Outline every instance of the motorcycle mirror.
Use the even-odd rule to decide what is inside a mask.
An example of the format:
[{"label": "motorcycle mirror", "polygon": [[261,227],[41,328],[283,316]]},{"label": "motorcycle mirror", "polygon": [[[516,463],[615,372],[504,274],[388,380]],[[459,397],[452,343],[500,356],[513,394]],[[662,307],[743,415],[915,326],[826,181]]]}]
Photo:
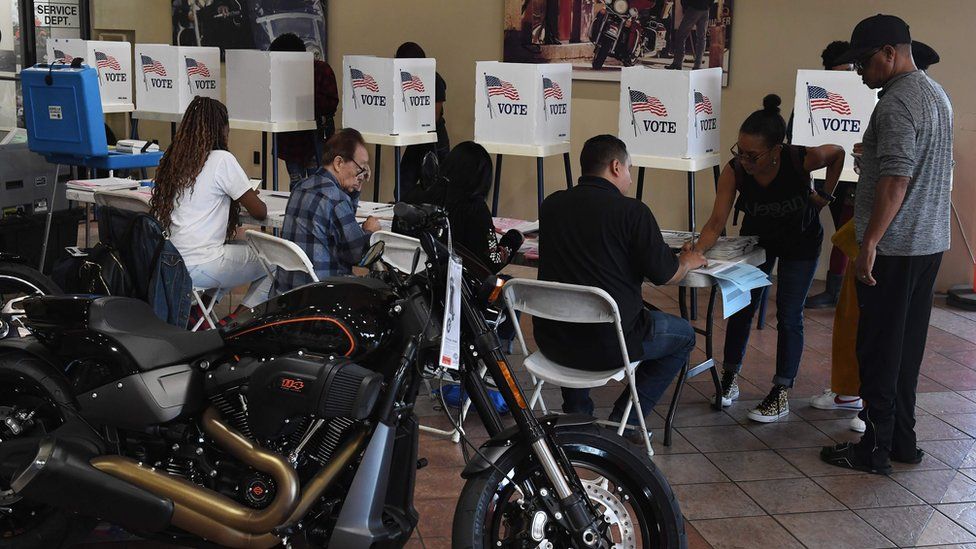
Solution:
[{"label": "motorcycle mirror", "polygon": [[381,240],[373,244],[364,254],[358,265],[359,267],[369,268],[382,257],[385,249],[385,242]]},{"label": "motorcycle mirror", "polygon": [[421,183],[424,188],[430,188],[438,182],[440,176],[439,169],[439,161],[435,152],[429,150],[424,157],[422,162],[421,179]]},{"label": "motorcycle mirror", "polygon": [[630,16],[634,18],[637,18],[639,14],[638,10],[635,8],[630,8],[629,13]]}]

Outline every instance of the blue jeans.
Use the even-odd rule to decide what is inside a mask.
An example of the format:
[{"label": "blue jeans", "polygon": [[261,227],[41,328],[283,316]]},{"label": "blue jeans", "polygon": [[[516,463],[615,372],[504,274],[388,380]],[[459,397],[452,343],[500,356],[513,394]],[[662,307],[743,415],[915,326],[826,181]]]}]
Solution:
[{"label": "blue jeans", "polygon": [[[793,386],[802,356],[804,342],[803,315],[805,300],[813,279],[817,265],[817,258],[806,260],[795,260],[779,259],[776,284],[777,326],[777,341],[776,374],[772,379],[773,385]],[[728,319],[724,352],[724,368],[740,372],[747,346],[756,307],[762,297],[762,289],[752,290],[751,303]],[[777,256],[767,256],[767,261],[758,268],[770,275],[777,261]]]},{"label": "blue jeans", "polygon": [[[643,355],[638,358],[641,362],[636,369],[636,386],[642,409],[646,415],[651,411],[677,374],[688,361],[689,356],[695,345],[696,335],[690,324],[684,319],[659,311],[649,311],[653,322],[653,328],[648,338],[643,343]],[[594,404],[589,395],[589,389],[562,388],[563,404],[562,408],[565,413],[578,413],[593,416]],[[626,387],[616,401],[609,419],[615,422],[620,422],[625,408],[630,396],[630,389]],[[639,425],[637,416],[633,411],[628,419],[628,425]],[[631,357],[635,362],[638,357]]]}]

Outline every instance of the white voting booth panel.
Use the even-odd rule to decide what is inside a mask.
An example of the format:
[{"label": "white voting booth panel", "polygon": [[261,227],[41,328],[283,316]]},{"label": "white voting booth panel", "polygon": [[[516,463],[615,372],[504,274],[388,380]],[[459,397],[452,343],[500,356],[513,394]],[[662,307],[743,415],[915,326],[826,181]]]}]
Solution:
[{"label": "white voting booth panel", "polygon": [[78,39],[53,38],[47,41],[47,58],[49,63],[71,63],[74,58],[79,57],[83,59],[85,64],[96,69],[98,73],[99,89],[103,110],[107,112],[129,110],[133,109],[132,86],[132,63],[131,46],[129,42],[106,41],[89,41]]},{"label": "white voting booth panel", "polygon": [[482,143],[497,143],[519,145],[547,145],[567,142],[570,138],[570,124],[572,84],[572,64],[532,64],[479,61],[476,66],[475,109],[475,141]]},{"label": "white voting booth panel", "polygon": [[435,83],[436,63],[435,59],[396,59],[367,56],[350,55],[343,57],[342,84],[343,126],[356,128],[365,133],[392,135],[409,135],[435,131]]},{"label": "white voting booth panel", "polygon": [[842,146],[848,154],[845,159],[845,169],[853,169],[853,158],[850,154],[854,144],[860,142],[877,101],[877,93],[865,86],[857,73],[849,71],[797,70],[792,144],[811,146],[834,144]]},{"label": "white voting booth panel", "polygon": [[690,71],[672,71],[652,69],[644,67],[629,67],[621,70],[621,81],[618,135],[626,144],[631,155],[682,158],[691,158],[718,152],[720,144],[721,90],[722,71],[719,67]]},{"label": "white voting booth panel", "polygon": [[219,47],[194,47],[153,44],[137,44],[135,48],[136,74],[136,91],[137,107],[140,112],[182,114],[195,96],[204,96],[221,100],[221,75]]},{"label": "white voting booth panel", "polygon": [[270,52],[254,50],[226,50],[227,85],[227,106],[230,119],[276,123],[314,121],[314,81],[313,54],[309,52]]}]

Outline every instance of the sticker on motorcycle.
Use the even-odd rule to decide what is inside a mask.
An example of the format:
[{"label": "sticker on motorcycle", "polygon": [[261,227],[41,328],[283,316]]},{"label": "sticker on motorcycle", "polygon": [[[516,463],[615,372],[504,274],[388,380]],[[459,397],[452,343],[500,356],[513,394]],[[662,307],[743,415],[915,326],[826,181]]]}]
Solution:
[{"label": "sticker on motorcycle", "polygon": [[439,363],[443,368],[459,369],[460,337],[460,306],[462,271],[461,259],[452,253],[449,262],[444,319],[441,337],[440,358]]}]

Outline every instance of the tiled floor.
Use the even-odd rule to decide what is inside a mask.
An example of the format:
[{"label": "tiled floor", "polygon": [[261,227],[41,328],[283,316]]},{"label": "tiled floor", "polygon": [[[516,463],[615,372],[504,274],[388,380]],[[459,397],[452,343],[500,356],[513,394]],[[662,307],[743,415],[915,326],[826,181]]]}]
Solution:
[{"label": "tiled floor", "polygon": [[[829,385],[830,349],[833,309],[806,312],[806,346],[796,386],[791,393],[791,414],[779,423],[762,425],[749,422],[744,413],[768,392],[774,365],[776,341],[775,301],[770,298],[767,329],[753,332],[740,385],[742,400],[722,412],[711,410],[708,400],[714,391],[707,374],[692,381],[682,395],[672,447],[660,446],[668,396],[650,413],[649,424],[656,432],[654,462],[672,483],[685,516],[690,548],[744,548],[828,547],[832,549],[931,546],[976,548],[976,330],[976,314],[946,308],[943,299],[937,299],[919,385],[917,432],[926,457],[919,466],[898,465],[890,478],[861,474],[824,465],[818,458],[819,446],[858,439],[847,427],[851,412],[822,411],[809,407],[806,400]],[[463,462],[460,445],[423,433],[420,453],[431,465],[418,472],[417,507],[422,517],[418,532],[407,547],[450,548],[451,525],[456,498],[463,483],[459,475]],[[676,290],[645,287],[645,298],[661,309],[677,314]],[[446,428],[448,421],[427,402],[421,402],[422,423]],[[598,411],[606,414],[618,389],[594,390]],[[474,416],[466,423],[472,440],[478,443],[486,436]],[[558,407],[560,400],[557,388],[544,391],[548,404]],[[716,349],[720,359],[724,321],[717,321]],[[512,275],[533,277],[534,269],[512,267]],[[704,357],[701,337],[694,358]],[[234,295],[223,306],[237,306]],[[528,335],[532,334],[530,322],[524,322]]]},{"label": "tiled floor", "polygon": [[[654,409],[649,422],[656,434],[654,462],[671,482],[685,515],[691,548],[872,548],[930,546],[976,548],[976,345],[976,314],[946,308],[943,298],[937,300],[919,387],[917,432],[927,456],[919,466],[897,465],[891,477],[855,473],[823,464],[817,456],[820,446],[858,439],[847,427],[852,413],[810,408],[807,399],[829,386],[830,350],[833,309],[806,312],[806,347],[795,390],[790,393],[792,414],[777,424],[755,424],[744,415],[768,390],[774,367],[776,337],[775,302],[770,299],[767,329],[753,332],[740,385],[743,399],[721,412],[713,411],[708,400],[714,391],[707,374],[692,381],[682,395],[672,448],[660,446],[667,398]],[[449,547],[451,509],[461,481],[456,481],[462,459],[459,447],[423,433],[420,453],[428,456],[431,466],[420,472],[420,482],[438,480],[418,494],[423,543],[418,536],[409,547]],[[645,298],[663,310],[677,314],[676,291],[645,287]],[[618,391],[594,390],[595,402],[605,413]],[[724,322],[717,321],[716,349],[720,359]],[[560,404],[557,390],[544,391],[551,406]],[[517,276],[535,276],[531,269],[513,268]],[[422,422],[440,424],[441,418],[427,416]],[[703,338],[699,338],[698,358],[703,357]],[[531,322],[523,322],[524,328],[531,333]]]}]

